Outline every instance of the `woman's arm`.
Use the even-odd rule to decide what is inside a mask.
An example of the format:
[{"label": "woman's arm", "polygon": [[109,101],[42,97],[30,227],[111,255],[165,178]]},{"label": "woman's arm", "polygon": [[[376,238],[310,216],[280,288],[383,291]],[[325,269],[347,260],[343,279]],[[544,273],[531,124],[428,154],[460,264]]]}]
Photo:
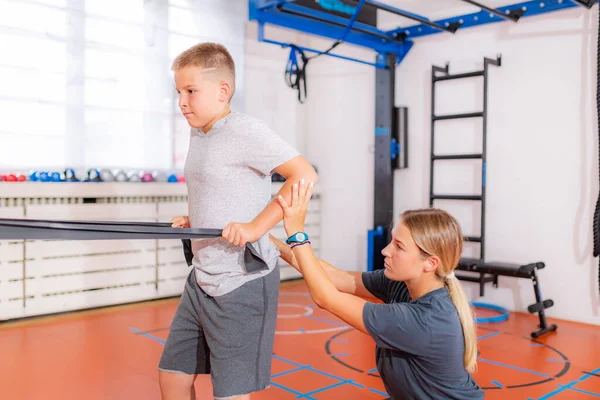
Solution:
[{"label": "woman's arm", "polygon": [[[362,276],[362,272],[353,272],[341,270],[326,262],[320,259],[316,260],[325,271],[329,278],[333,283],[337,290],[346,293],[365,298],[376,299],[366,288],[363,283]],[[302,273],[295,258],[294,253],[288,245],[270,235],[270,239],[278,249],[280,253],[280,257],[298,271]]]},{"label": "woman's arm", "polygon": [[364,333],[368,334],[363,319],[363,310],[367,301],[351,294],[340,292],[333,283],[308,244],[297,246],[292,250],[300,268],[300,271],[303,275],[312,298],[318,306],[330,312],[338,317],[354,328]]}]

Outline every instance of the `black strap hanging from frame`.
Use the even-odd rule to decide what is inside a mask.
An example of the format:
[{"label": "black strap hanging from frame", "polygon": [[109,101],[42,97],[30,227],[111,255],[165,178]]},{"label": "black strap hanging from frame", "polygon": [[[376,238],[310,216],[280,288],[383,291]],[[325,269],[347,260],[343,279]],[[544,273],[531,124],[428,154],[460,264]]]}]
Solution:
[{"label": "black strap hanging from frame", "polygon": [[[594,238],[593,255],[594,257],[598,257],[600,254],[600,193],[596,203],[594,216],[593,221],[593,240]],[[597,104],[599,139],[600,141],[600,27],[598,34],[597,63],[597,99],[596,97]],[[600,292],[600,262],[599,260],[598,280],[599,288]],[[600,11],[599,13],[599,21],[600,19]],[[600,166],[600,159],[599,164]]]}]

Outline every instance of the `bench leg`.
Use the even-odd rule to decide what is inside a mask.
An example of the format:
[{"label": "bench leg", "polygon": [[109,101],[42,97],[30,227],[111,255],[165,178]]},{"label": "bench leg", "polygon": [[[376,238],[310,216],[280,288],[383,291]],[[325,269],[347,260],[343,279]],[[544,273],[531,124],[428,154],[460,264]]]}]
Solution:
[{"label": "bench leg", "polygon": [[532,338],[536,338],[546,333],[557,330],[557,326],[554,324],[548,325],[546,320],[545,309],[550,307],[554,304],[552,300],[547,300],[543,301],[536,272],[537,271],[533,270],[532,278],[536,300],[536,304],[530,305],[528,308],[529,312],[532,313],[537,312],[539,316],[539,330],[531,333]]}]

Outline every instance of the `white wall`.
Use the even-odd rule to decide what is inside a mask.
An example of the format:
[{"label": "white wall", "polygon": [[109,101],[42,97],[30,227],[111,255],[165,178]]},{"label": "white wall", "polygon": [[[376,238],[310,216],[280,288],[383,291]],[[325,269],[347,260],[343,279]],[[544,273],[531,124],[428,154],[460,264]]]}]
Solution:
[{"label": "white wall", "polygon": [[[373,213],[374,159],[373,153],[375,104],[374,90],[375,76],[373,67],[322,56],[309,62],[307,70],[308,86],[308,100],[306,104],[306,119],[307,155],[319,167],[322,215],[322,258],[341,268],[348,270],[365,270],[367,262],[367,232],[372,226]],[[376,57],[372,52],[354,48],[349,48],[342,45],[334,50],[338,54],[355,57],[373,63]],[[307,44],[311,48],[326,50],[333,42],[312,38]]]},{"label": "white wall", "polygon": [[[407,208],[423,207],[428,204],[431,80],[431,64],[442,66],[449,60],[451,73],[482,69],[483,58],[502,54],[502,67],[489,67],[489,96],[486,235],[486,259],[517,263],[546,262],[546,269],[540,272],[541,289],[544,296],[555,300],[555,306],[547,311],[549,316],[600,324],[600,299],[598,293],[597,259],[592,258],[592,219],[598,188],[598,150],[595,94],[598,6],[591,11],[582,8],[523,19],[518,24],[504,23],[465,30],[453,36],[442,34],[420,39],[397,71],[397,103],[409,106],[410,168],[396,174],[397,214]],[[482,78],[454,81],[438,86],[436,114],[481,110]],[[440,122],[436,129],[436,153],[477,152],[481,145],[481,121]],[[481,175],[475,162],[455,162],[456,167],[436,167],[436,193],[476,193]],[[485,301],[522,311],[535,301],[531,281],[500,277],[500,288],[486,287]],[[453,208],[450,202],[437,203],[459,216],[467,233],[478,233],[479,208],[467,207]],[[471,299],[478,296],[477,285],[467,283]]]},{"label": "white wall", "polygon": [[[284,77],[284,73],[289,54],[289,50],[270,44],[258,42],[258,25],[254,22],[248,22],[246,28],[246,42],[244,79],[246,83],[246,89],[244,96],[245,112],[266,122],[274,131],[302,153],[305,153],[304,118],[304,108],[297,102],[297,92],[288,87]],[[265,31],[265,37],[283,42],[298,43],[303,39],[303,35],[289,30],[267,27]]]},{"label": "white wall", "polygon": [[[409,107],[409,169],[395,172],[395,216],[407,208],[428,207],[431,81],[431,64],[443,66],[449,60],[452,73],[481,69],[484,56],[493,58],[500,52],[503,57],[501,68],[491,67],[489,74],[486,259],[518,263],[545,261],[546,267],[540,274],[542,295],[555,301],[555,306],[547,311],[548,316],[596,324],[600,323],[600,300],[598,294],[597,259],[592,258],[592,216],[598,190],[597,141],[595,90],[598,7],[590,11],[582,8],[522,19],[518,24],[503,23],[467,29],[455,35],[440,34],[419,39],[397,71],[396,105]],[[322,194],[322,257],[336,265],[347,270],[364,270],[366,266],[366,231],[372,227],[374,92],[374,69],[367,66],[323,57],[310,62],[308,70],[309,95],[305,110],[306,155],[319,166]],[[528,305],[535,301],[532,285],[528,280],[500,277],[500,288],[486,286],[486,297],[479,299],[478,285],[465,282],[470,298],[525,312]],[[436,130],[436,153],[476,152],[481,149],[481,119],[441,123]],[[482,79],[443,83],[438,88],[436,110],[439,114],[480,110],[482,105]],[[436,169],[436,193],[478,193],[481,177],[480,168],[472,162],[456,162]],[[479,234],[479,211],[470,204],[438,202],[438,206],[448,209],[460,219],[466,234]],[[373,52],[344,48],[346,54],[373,61]],[[332,42],[311,38],[306,45],[324,50]],[[478,248],[467,244],[464,255],[477,254]]]}]

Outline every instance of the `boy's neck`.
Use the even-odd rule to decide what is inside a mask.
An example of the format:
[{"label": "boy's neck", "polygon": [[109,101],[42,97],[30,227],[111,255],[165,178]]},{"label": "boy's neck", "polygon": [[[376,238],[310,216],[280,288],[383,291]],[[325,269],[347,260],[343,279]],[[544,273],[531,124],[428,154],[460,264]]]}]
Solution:
[{"label": "boy's neck", "polygon": [[201,129],[203,133],[208,133],[217,121],[223,118],[224,118],[231,113],[231,110],[229,105],[227,105],[224,109],[221,114],[220,114],[208,124],[204,127],[201,128]]}]

